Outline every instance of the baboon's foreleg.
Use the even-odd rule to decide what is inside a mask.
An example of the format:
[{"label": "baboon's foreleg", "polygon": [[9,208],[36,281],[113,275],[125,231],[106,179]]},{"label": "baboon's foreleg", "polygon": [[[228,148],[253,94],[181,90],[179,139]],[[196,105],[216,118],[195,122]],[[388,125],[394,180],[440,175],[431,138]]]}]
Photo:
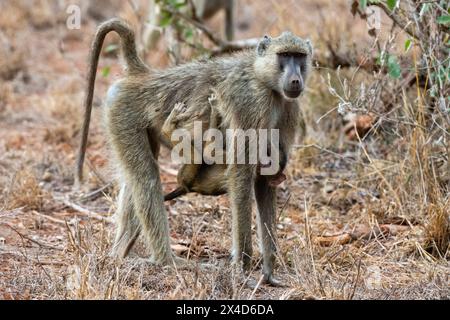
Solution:
[{"label": "baboon's foreleg", "polygon": [[252,202],[253,186],[251,181],[254,181],[254,168],[249,165],[232,165],[229,171],[228,191],[230,198],[232,214],[232,230],[233,252],[234,263],[242,263],[244,271],[248,271],[251,265],[252,249],[252,237],[251,233],[252,211]]},{"label": "baboon's foreleg", "polygon": [[276,240],[276,188],[270,186],[270,177],[264,176],[260,176],[256,179],[255,186],[255,197],[257,205],[257,224],[260,247],[263,259],[263,270],[264,282],[268,283],[275,286],[279,286],[282,284],[273,278],[273,271],[275,259],[276,245],[275,238]]}]

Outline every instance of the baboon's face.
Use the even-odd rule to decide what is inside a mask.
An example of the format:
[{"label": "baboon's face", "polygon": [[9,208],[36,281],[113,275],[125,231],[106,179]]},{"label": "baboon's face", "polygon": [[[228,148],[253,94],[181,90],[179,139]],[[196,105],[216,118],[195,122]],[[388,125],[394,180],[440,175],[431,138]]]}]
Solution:
[{"label": "baboon's face", "polygon": [[306,79],[311,68],[312,46],[309,40],[304,40],[289,32],[286,32],[277,38],[273,39],[267,36],[262,39],[257,48],[257,55],[254,67],[257,78],[263,83],[271,89],[277,92],[288,100],[294,100],[300,97],[305,88]]},{"label": "baboon's face", "polygon": [[295,99],[299,97],[303,92],[305,87],[305,83],[304,79],[306,75],[307,59],[307,55],[303,53],[295,52],[282,52],[277,54],[277,58],[279,67],[282,74],[280,84],[281,88],[280,88],[285,96],[290,99]]}]

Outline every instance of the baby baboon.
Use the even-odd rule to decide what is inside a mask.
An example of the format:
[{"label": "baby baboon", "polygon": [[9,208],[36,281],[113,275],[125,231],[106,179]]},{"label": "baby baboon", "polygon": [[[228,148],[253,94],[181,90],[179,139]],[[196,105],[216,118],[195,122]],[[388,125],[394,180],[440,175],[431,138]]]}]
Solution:
[{"label": "baby baboon", "polygon": [[[126,64],[126,76],[112,85],[107,94],[105,113],[109,139],[115,156],[120,176],[121,189],[117,214],[119,219],[115,244],[116,252],[121,255],[126,254],[140,231],[145,237],[146,243],[152,251],[151,262],[160,264],[185,263],[182,259],[175,257],[170,247],[168,218],[165,209],[158,163],[159,146],[166,140],[161,133],[164,124],[177,103],[184,102],[189,107],[200,111],[208,108],[210,94],[214,91],[222,128],[234,130],[264,130],[279,129],[279,148],[287,157],[300,123],[300,111],[298,100],[305,88],[305,82],[311,67],[312,48],[310,42],[287,32],[276,38],[265,37],[260,42],[256,50],[250,50],[227,57],[197,61],[162,71],[150,70],[137,55],[134,33],[124,22],[115,18],[101,25],[98,30],[92,47],[87,94],[85,104],[86,109],[80,153],[78,161],[77,178],[81,179],[82,168],[87,139],[96,71],[103,41],[108,32],[115,31],[120,35]],[[226,188],[230,198],[232,221],[233,258],[236,263],[242,263],[244,271],[249,269],[252,255],[252,240],[251,223],[253,194],[257,204],[257,222],[263,261],[264,282],[276,285],[277,281],[273,277],[276,243],[276,188],[269,185],[270,178],[258,173],[258,164],[239,164],[235,162],[226,166]],[[249,146],[245,143],[245,152],[249,153]]]},{"label": "baby baboon", "polygon": [[[190,192],[196,192],[205,195],[220,195],[226,193],[226,165],[221,164],[209,165],[205,163],[201,164],[192,164],[184,164],[179,171],[177,178],[179,186],[178,188],[164,197],[165,201],[172,200],[180,196]],[[172,141],[172,136],[175,130],[180,129],[188,130],[192,138],[196,136],[194,130],[196,129],[193,125],[194,121],[201,122],[202,126],[201,129],[219,129],[220,121],[220,116],[215,108],[214,104],[216,100],[216,96],[212,95],[208,98],[209,106],[205,105],[203,110],[195,106],[189,109],[185,103],[177,103],[165,122],[162,128],[162,134],[169,144],[169,148],[174,147],[179,141]],[[191,159],[195,159],[195,152],[202,160],[204,156],[202,151],[208,144],[204,143],[201,150],[198,151],[193,140],[191,146]]]},{"label": "baby baboon", "polygon": [[[205,163],[201,164],[184,164],[178,172],[177,179],[179,187],[165,196],[165,201],[169,201],[186,194],[190,192],[195,192],[204,195],[220,195],[226,193],[227,178],[226,173],[227,166],[224,164],[219,164],[209,165]],[[209,107],[201,111],[196,107],[189,110],[185,103],[177,103],[162,127],[162,134],[166,139],[170,147],[174,147],[179,141],[172,141],[172,136],[175,130],[180,129],[188,130],[191,137],[196,136],[193,125],[193,121],[201,121],[202,124],[201,129],[220,129],[221,119],[215,104],[217,99],[213,93],[209,98]],[[276,175],[268,176],[270,186],[275,187],[279,185],[287,179],[283,172],[287,163],[287,154],[281,149],[280,170]],[[201,150],[197,150],[195,145],[192,141],[191,146],[191,159],[195,159],[194,153],[198,153],[203,160],[207,156],[202,152],[208,145],[208,143],[204,143]],[[225,150],[216,150],[216,152],[222,152],[221,159],[221,163],[226,163]],[[261,165],[258,165],[257,174],[260,174]],[[201,132],[199,136],[203,136]]]}]

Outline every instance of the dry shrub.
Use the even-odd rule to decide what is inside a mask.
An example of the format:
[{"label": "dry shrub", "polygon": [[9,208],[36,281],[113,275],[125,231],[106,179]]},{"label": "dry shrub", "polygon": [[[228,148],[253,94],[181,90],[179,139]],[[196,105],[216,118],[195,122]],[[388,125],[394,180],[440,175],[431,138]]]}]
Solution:
[{"label": "dry shrub", "polygon": [[43,207],[46,194],[39,184],[39,183],[35,175],[29,170],[25,170],[18,171],[13,179],[7,198],[6,202],[7,202],[6,208],[10,210],[23,207],[29,210],[36,210],[40,211]]},{"label": "dry shrub", "polygon": [[17,30],[22,29],[25,24],[26,26],[27,20],[27,12],[19,1],[0,1],[0,30],[12,33]]},{"label": "dry shrub", "polygon": [[55,145],[63,143],[70,143],[71,141],[74,136],[74,128],[61,125],[57,125],[57,126],[51,128],[47,128],[45,132],[44,140],[45,142],[50,144]]},{"label": "dry shrub", "polygon": [[13,95],[11,87],[5,84],[1,84],[0,87],[0,119],[6,110],[7,105],[12,101],[13,97]]},{"label": "dry shrub", "polygon": [[15,50],[13,49],[0,46],[0,55],[3,59],[0,59],[0,78],[7,81],[13,80],[18,73],[26,68],[25,63],[24,55],[23,51],[19,50]]},{"label": "dry shrub", "polygon": [[52,118],[67,125],[67,124],[72,123],[79,123],[83,114],[80,111],[79,101],[81,100],[79,95],[75,94],[53,94],[49,100],[45,102],[47,108],[50,113]]},{"label": "dry shrub", "polygon": [[33,26],[37,29],[44,29],[49,28],[55,25],[56,23],[55,9],[53,5],[47,0],[36,0],[33,6],[33,9],[29,11],[29,20]]},{"label": "dry shrub", "polygon": [[23,53],[15,51],[9,54],[5,54],[2,56],[7,57],[9,57],[7,59],[3,59],[0,63],[0,77],[5,80],[12,80],[17,74],[18,73],[25,68],[24,57]]},{"label": "dry shrub", "polygon": [[449,214],[450,208],[448,204],[447,205],[443,204],[444,205],[431,205],[429,209],[429,220],[426,226],[425,240],[423,246],[425,250],[431,254],[436,257],[447,257],[450,249],[450,221]]},{"label": "dry shrub", "polygon": [[80,112],[78,103],[80,100],[76,94],[55,94],[41,104],[49,114],[50,118],[54,119],[55,126],[49,126],[47,130],[44,138],[46,142],[53,144],[66,143],[70,143],[73,138],[75,137],[78,132],[81,121],[82,112]]},{"label": "dry shrub", "polygon": [[314,166],[315,168],[315,163],[318,156],[319,156],[320,150],[314,147],[317,142],[309,136],[308,138],[303,140],[303,144],[296,149],[291,155],[293,164],[292,168],[296,174],[298,170],[302,170],[315,171]]}]

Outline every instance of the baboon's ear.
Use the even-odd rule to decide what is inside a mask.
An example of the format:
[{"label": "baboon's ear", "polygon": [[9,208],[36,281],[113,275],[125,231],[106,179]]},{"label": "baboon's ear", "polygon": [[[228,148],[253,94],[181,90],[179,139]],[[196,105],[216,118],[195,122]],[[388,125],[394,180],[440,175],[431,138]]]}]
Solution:
[{"label": "baboon's ear", "polygon": [[268,36],[266,35],[259,43],[257,48],[257,52],[259,56],[263,56],[267,49],[271,43],[272,39]]}]

